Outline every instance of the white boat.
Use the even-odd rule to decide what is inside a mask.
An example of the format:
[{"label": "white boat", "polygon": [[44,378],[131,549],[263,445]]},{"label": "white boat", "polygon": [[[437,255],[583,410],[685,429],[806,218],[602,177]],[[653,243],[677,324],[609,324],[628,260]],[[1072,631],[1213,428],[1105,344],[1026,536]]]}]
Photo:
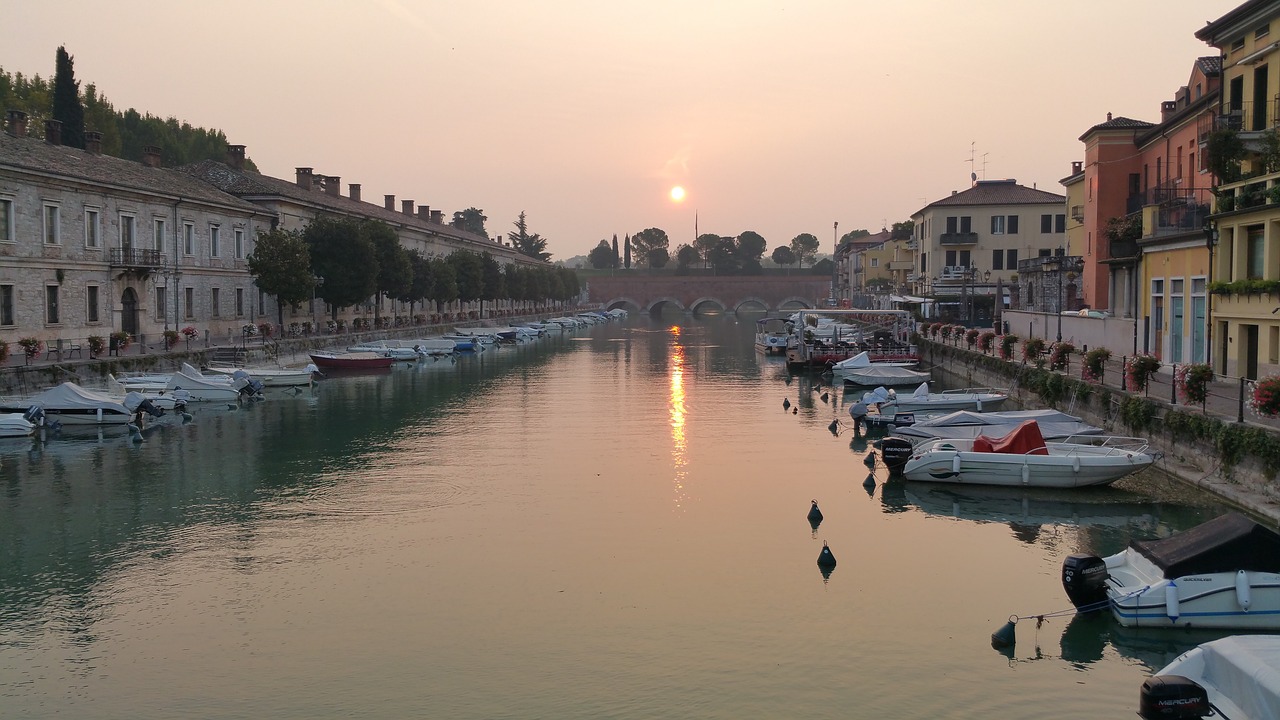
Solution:
[{"label": "white boat", "polygon": [[898,394],[895,390],[879,387],[863,395],[862,402],[868,405],[877,404],[882,415],[905,412],[918,413],[936,413],[970,410],[980,412],[994,411],[1008,399],[1007,393],[987,388],[972,388],[949,390],[938,393],[930,393],[928,383],[922,383],[911,395]]},{"label": "white boat", "polygon": [[1045,442],[1034,420],[1027,420],[1001,438],[945,439],[928,440],[915,446],[902,468],[902,476],[909,480],[935,482],[1033,487],[1066,488],[1105,485],[1154,463],[1154,457],[1146,452],[1147,442],[1141,439],[1098,436],[1081,436],[1062,442]]},{"label": "white boat", "polygon": [[879,386],[891,386],[914,385],[923,381],[926,388],[930,375],[926,372],[911,370],[910,367],[915,365],[915,361],[895,361],[873,362],[868,352],[864,351],[854,356],[833,364],[830,369],[836,379],[843,379],[844,384],[874,387]]},{"label": "white boat", "polygon": [[1274,720],[1280,717],[1280,635],[1234,635],[1204,643],[1179,656],[1144,682],[1140,692],[1139,715],[1146,720],[1183,720],[1213,716],[1231,720]]},{"label": "white boat", "polygon": [[1126,550],[1104,558],[1086,554],[1073,554],[1063,561],[1062,584],[1073,604],[1082,611],[1109,607],[1122,626],[1130,627],[1240,629],[1280,629],[1280,534],[1238,513],[1230,513],[1164,539],[1132,541]]},{"label": "white boat", "polygon": [[766,354],[785,354],[788,342],[791,337],[791,329],[784,318],[764,318],[756,321],[755,344],[755,349]]},{"label": "white boat", "polygon": [[[156,376],[129,376],[118,378],[108,374],[109,382],[123,393],[137,392],[150,399],[158,401],[159,407],[171,407],[189,402],[235,402],[243,395],[255,395],[261,388],[261,384],[255,384],[250,376],[241,369],[239,375],[234,377],[220,374],[206,375],[187,363],[183,363],[179,369],[165,377],[163,383],[156,382]],[[176,398],[172,397],[174,392],[180,390],[185,393]]]},{"label": "white boat", "polygon": [[944,415],[917,420],[909,425],[898,424],[890,433],[915,441],[940,438],[946,439],[973,438],[979,435],[998,436],[1004,435],[1026,420],[1035,420],[1045,440],[1055,440],[1082,435],[1103,434],[1102,428],[1088,424],[1078,417],[1050,409],[986,412],[981,413],[967,410],[951,412]]},{"label": "white boat", "polygon": [[212,364],[205,369],[211,374],[232,377],[237,370],[245,372],[250,378],[261,383],[265,387],[293,387],[308,386],[312,384],[315,374],[320,371],[314,363],[298,368],[268,367],[242,367]]},{"label": "white boat", "polygon": [[440,337],[418,338],[410,340],[391,341],[402,347],[410,347],[418,351],[423,356],[441,356],[453,354],[456,348],[456,342]]},{"label": "white boat", "polygon": [[146,402],[141,395],[133,395],[136,404],[130,406],[103,393],[87,390],[71,382],[65,382],[57,386],[23,399],[7,402],[0,406],[0,413],[25,412],[33,406],[39,406],[44,413],[46,424],[79,425],[127,425],[139,408],[157,417],[163,415],[163,411]]},{"label": "white boat", "polygon": [[346,348],[348,353],[374,353],[400,361],[415,361],[421,358],[420,353],[411,347],[401,347],[389,345],[386,341],[370,341]]},{"label": "white boat", "polygon": [[32,434],[36,428],[42,424],[44,415],[42,409],[36,405],[23,412],[6,412],[0,413],[0,438],[13,437],[24,437]]}]

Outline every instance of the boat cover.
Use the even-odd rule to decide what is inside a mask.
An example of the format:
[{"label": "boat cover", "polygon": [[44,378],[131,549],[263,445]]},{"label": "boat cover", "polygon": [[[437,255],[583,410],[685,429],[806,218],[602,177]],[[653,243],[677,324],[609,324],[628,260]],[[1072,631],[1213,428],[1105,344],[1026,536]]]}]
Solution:
[{"label": "boat cover", "polygon": [[38,404],[47,410],[94,410],[100,408],[105,410],[128,413],[127,409],[120,403],[108,396],[85,389],[71,382],[64,383],[33,396],[24,402],[28,405]]},{"label": "boat cover", "polygon": [[1023,455],[1047,455],[1048,451],[1036,420],[1028,419],[1021,423],[1007,434],[1002,437],[994,438],[983,435],[977,436],[974,440],[972,448],[973,452],[984,452]]},{"label": "boat cover", "polygon": [[1232,512],[1167,538],[1154,540],[1135,540],[1130,543],[1130,547],[1144,556],[1163,571],[1164,577],[1170,579],[1192,575],[1242,570],[1260,572],[1280,573],[1280,534],[1238,513]]},{"label": "boat cover", "polygon": [[853,368],[870,368],[872,365],[868,352],[864,351],[857,354],[852,357],[836,363],[832,366],[834,370]]},{"label": "boat cover", "polygon": [[1082,422],[1081,418],[1051,409],[1041,409],[987,413],[981,413],[965,410],[957,411],[935,418],[919,422],[917,426],[940,427],[1010,424],[1030,419],[1040,423],[1051,422],[1055,423]]},{"label": "boat cover", "polygon": [[916,388],[912,395],[913,399],[928,399],[930,393],[928,382],[925,382]]},{"label": "boat cover", "polygon": [[1083,422],[1080,418],[1056,410],[1044,409],[981,413],[965,410],[956,411],[921,419],[910,426],[895,429],[895,434],[913,438],[940,438],[957,439],[972,438],[985,433],[991,435],[1007,432],[1024,420],[1035,419],[1040,428],[1042,438],[1049,439],[1101,433],[1102,429]]}]

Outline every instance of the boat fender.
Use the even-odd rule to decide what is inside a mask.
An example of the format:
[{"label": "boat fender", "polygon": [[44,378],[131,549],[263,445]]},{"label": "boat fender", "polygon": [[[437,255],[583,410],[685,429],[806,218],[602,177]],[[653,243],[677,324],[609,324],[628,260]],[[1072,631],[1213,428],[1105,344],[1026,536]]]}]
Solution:
[{"label": "boat fender", "polygon": [[976,411],[980,413],[984,411],[983,410],[982,400],[980,397],[976,399]]},{"label": "boat fender", "polygon": [[1072,466],[1074,472],[1078,474],[1080,471],[1081,466],[1081,462],[1079,456],[1074,456]]},{"label": "boat fender", "polygon": [[1238,604],[1244,611],[1248,612],[1251,606],[1250,582],[1246,571],[1238,570],[1236,578],[1235,585],[1237,600]]},{"label": "boat fender", "polygon": [[1166,614],[1172,623],[1176,623],[1180,614],[1178,588],[1175,581],[1170,580],[1165,588],[1165,594]]},{"label": "boat fender", "polygon": [[961,458],[959,452],[957,452],[953,455],[952,464],[952,472],[959,473],[961,469]]},{"label": "boat fender", "polygon": [[1030,480],[1030,470],[1029,465],[1025,459],[1022,468],[1022,481],[1024,484],[1028,484]]}]

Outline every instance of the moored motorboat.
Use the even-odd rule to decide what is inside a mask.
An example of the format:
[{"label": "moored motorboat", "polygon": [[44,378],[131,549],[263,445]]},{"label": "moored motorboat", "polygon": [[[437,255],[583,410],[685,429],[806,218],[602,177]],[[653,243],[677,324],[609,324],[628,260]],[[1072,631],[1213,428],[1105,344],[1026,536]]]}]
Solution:
[{"label": "moored motorboat", "polygon": [[955,411],[943,415],[916,420],[909,425],[898,423],[892,434],[910,439],[971,438],[981,435],[995,436],[1004,435],[1026,420],[1035,420],[1044,439],[1053,440],[1082,435],[1102,434],[1102,429],[1084,422],[1081,418],[1051,409],[1000,411],[982,413],[966,410]]},{"label": "moored motorboat", "polygon": [[123,425],[129,423],[139,409],[157,417],[163,415],[163,411],[147,401],[140,395],[135,395],[136,404],[128,406],[122,401],[102,393],[85,389],[72,382],[66,382],[26,398],[0,404],[0,413],[13,412],[26,412],[33,406],[39,406],[43,412],[46,424],[79,425]]},{"label": "moored motorboat", "polygon": [[847,385],[854,385],[871,387],[882,386],[890,387],[895,386],[914,385],[923,381],[927,384],[930,377],[929,373],[909,369],[917,364],[915,360],[881,361],[873,363],[868,352],[864,351],[852,357],[833,364],[830,369],[835,379],[842,380]]},{"label": "moored motorboat", "polygon": [[39,405],[35,405],[23,412],[6,412],[0,413],[0,438],[13,437],[22,437],[30,435],[42,424],[44,415],[43,411]]},{"label": "moored motorboat", "polygon": [[314,363],[310,363],[300,368],[278,367],[240,367],[212,364],[206,368],[207,372],[217,375],[233,376],[237,370],[243,371],[252,379],[258,381],[265,387],[290,387],[309,386],[313,381],[318,368]]},{"label": "moored motorboat", "polygon": [[1280,534],[1238,513],[1229,513],[1168,538],[1132,541],[1124,551],[1104,558],[1086,554],[1073,554],[1063,562],[1062,584],[1073,604],[1082,611],[1110,608],[1120,624],[1126,627],[1256,629],[1280,629]]},{"label": "moored motorboat", "polygon": [[1145,681],[1140,691],[1139,714],[1145,720],[1169,719],[1178,720],[1216,716],[1229,720],[1273,720],[1280,717],[1280,635],[1235,635],[1203,643],[1179,656]]},{"label": "moored motorboat", "polygon": [[917,481],[1035,487],[1066,488],[1105,485],[1154,463],[1154,457],[1146,452],[1147,444],[1142,439],[1095,436],[1071,438],[1064,442],[1045,442],[1034,420],[1026,420],[1002,438],[981,436],[971,439],[931,439],[916,445],[901,470],[904,478]]},{"label": "moored motorboat", "polygon": [[395,359],[387,355],[371,352],[316,352],[309,355],[313,363],[322,370],[327,371],[382,369],[390,368]]},{"label": "moored motorboat", "polygon": [[785,318],[764,318],[756,321],[755,344],[755,350],[767,354],[785,354],[788,342],[792,335],[790,327]]},{"label": "moored motorboat", "polygon": [[997,410],[1009,397],[1006,392],[988,388],[971,388],[948,390],[938,393],[930,392],[927,382],[917,387],[915,391],[908,396],[884,387],[879,387],[863,395],[862,402],[868,405],[877,404],[882,415],[905,412],[920,413],[938,413],[965,410],[984,412]]}]

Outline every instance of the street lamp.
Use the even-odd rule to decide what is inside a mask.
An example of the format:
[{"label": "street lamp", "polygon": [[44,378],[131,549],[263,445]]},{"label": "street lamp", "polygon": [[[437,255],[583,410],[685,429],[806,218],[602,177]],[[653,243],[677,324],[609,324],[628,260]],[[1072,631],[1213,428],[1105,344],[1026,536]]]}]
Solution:
[{"label": "street lamp", "polygon": [[[159,275],[165,279],[165,285],[168,292],[173,292],[175,313],[174,314],[174,323],[176,328],[178,316],[178,290],[176,285],[182,275],[181,271],[174,268],[164,268],[159,271]],[[169,320],[167,307],[168,303],[162,303],[161,309],[164,321],[164,330],[169,331]]]}]

